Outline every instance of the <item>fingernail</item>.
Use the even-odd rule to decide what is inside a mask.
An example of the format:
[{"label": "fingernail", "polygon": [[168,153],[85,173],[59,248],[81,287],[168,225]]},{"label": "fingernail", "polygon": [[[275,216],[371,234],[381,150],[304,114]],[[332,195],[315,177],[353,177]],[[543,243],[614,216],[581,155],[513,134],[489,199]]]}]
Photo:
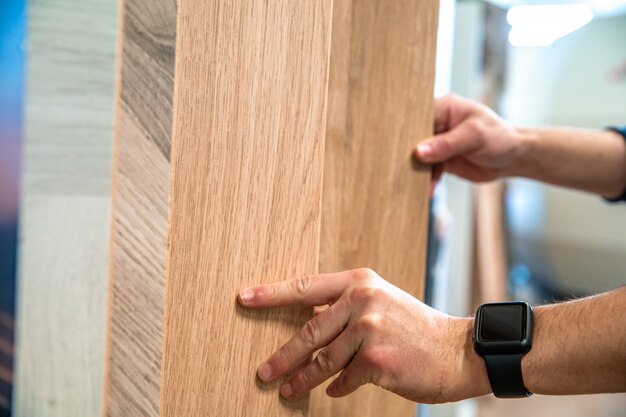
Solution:
[{"label": "fingernail", "polygon": [[244,302],[248,302],[253,300],[254,296],[254,291],[251,289],[244,289],[240,291],[239,296],[240,300]]},{"label": "fingernail", "polygon": [[417,150],[418,153],[420,157],[424,159],[428,159],[432,154],[433,149],[431,145],[423,143],[418,145]]},{"label": "fingernail", "polygon": [[285,384],[281,386],[280,391],[282,396],[283,395],[285,397],[291,397],[293,394],[293,390],[290,383],[285,383]]},{"label": "fingernail", "polygon": [[258,374],[261,379],[266,381],[270,379],[272,375],[272,370],[271,366],[267,363],[263,363],[259,368],[258,370]]}]

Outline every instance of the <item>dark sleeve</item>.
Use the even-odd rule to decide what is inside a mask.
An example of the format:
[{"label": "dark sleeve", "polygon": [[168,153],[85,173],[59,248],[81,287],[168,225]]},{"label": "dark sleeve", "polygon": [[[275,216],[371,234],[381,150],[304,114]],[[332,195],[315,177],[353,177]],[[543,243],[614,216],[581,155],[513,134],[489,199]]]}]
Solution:
[{"label": "dark sleeve", "polygon": [[[621,126],[623,127],[610,127],[607,129],[615,132],[621,135],[624,139],[626,142],[626,126]],[[626,201],[626,188],[623,193],[619,196],[613,199],[610,199],[606,198],[604,199],[610,202]]]}]

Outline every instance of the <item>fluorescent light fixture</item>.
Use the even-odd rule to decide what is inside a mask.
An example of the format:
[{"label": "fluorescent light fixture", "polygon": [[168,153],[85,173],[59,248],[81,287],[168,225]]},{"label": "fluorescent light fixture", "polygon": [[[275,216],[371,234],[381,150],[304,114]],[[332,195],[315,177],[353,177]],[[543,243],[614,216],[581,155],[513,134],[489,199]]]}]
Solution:
[{"label": "fluorescent light fixture", "polygon": [[548,46],[558,39],[588,24],[593,19],[593,12],[588,4],[549,4],[547,5],[517,5],[510,8],[507,14],[507,21],[512,26],[509,36],[509,42],[515,46]]}]

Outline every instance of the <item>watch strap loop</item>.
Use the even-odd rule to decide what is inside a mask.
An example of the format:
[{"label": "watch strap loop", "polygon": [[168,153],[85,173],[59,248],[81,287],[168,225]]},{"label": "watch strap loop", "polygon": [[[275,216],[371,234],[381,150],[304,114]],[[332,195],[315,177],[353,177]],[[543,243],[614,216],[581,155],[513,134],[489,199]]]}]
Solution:
[{"label": "watch strap loop", "polygon": [[517,354],[484,355],[488,376],[494,395],[499,398],[512,398],[527,397],[533,394],[525,388],[523,382],[521,366],[522,353]]}]

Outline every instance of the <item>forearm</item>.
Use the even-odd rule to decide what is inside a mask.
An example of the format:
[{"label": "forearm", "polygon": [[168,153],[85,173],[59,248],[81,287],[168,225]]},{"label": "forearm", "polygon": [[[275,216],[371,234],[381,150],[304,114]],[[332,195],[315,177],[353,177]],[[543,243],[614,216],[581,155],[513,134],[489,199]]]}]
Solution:
[{"label": "forearm", "polygon": [[[543,394],[575,394],[609,392],[626,392],[626,287],[611,292],[570,302],[534,308],[533,347],[522,359],[522,371],[524,383],[527,389],[534,393]],[[457,319],[458,331],[463,341],[462,353],[459,362],[459,383],[462,399],[490,393],[490,389],[484,360],[474,351],[471,336],[474,323],[474,319]]]},{"label": "forearm", "polygon": [[626,189],[626,143],[619,134],[606,130],[593,130],[566,128],[544,128],[542,129],[517,129],[519,147],[515,162],[511,167],[511,175],[530,178],[557,185],[595,193],[610,198],[618,196]]},{"label": "forearm", "polygon": [[529,391],[544,394],[575,394],[626,391],[626,286],[609,293],[565,303],[535,308],[535,317],[533,348],[522,360],[522,371],[525,383]]}]

